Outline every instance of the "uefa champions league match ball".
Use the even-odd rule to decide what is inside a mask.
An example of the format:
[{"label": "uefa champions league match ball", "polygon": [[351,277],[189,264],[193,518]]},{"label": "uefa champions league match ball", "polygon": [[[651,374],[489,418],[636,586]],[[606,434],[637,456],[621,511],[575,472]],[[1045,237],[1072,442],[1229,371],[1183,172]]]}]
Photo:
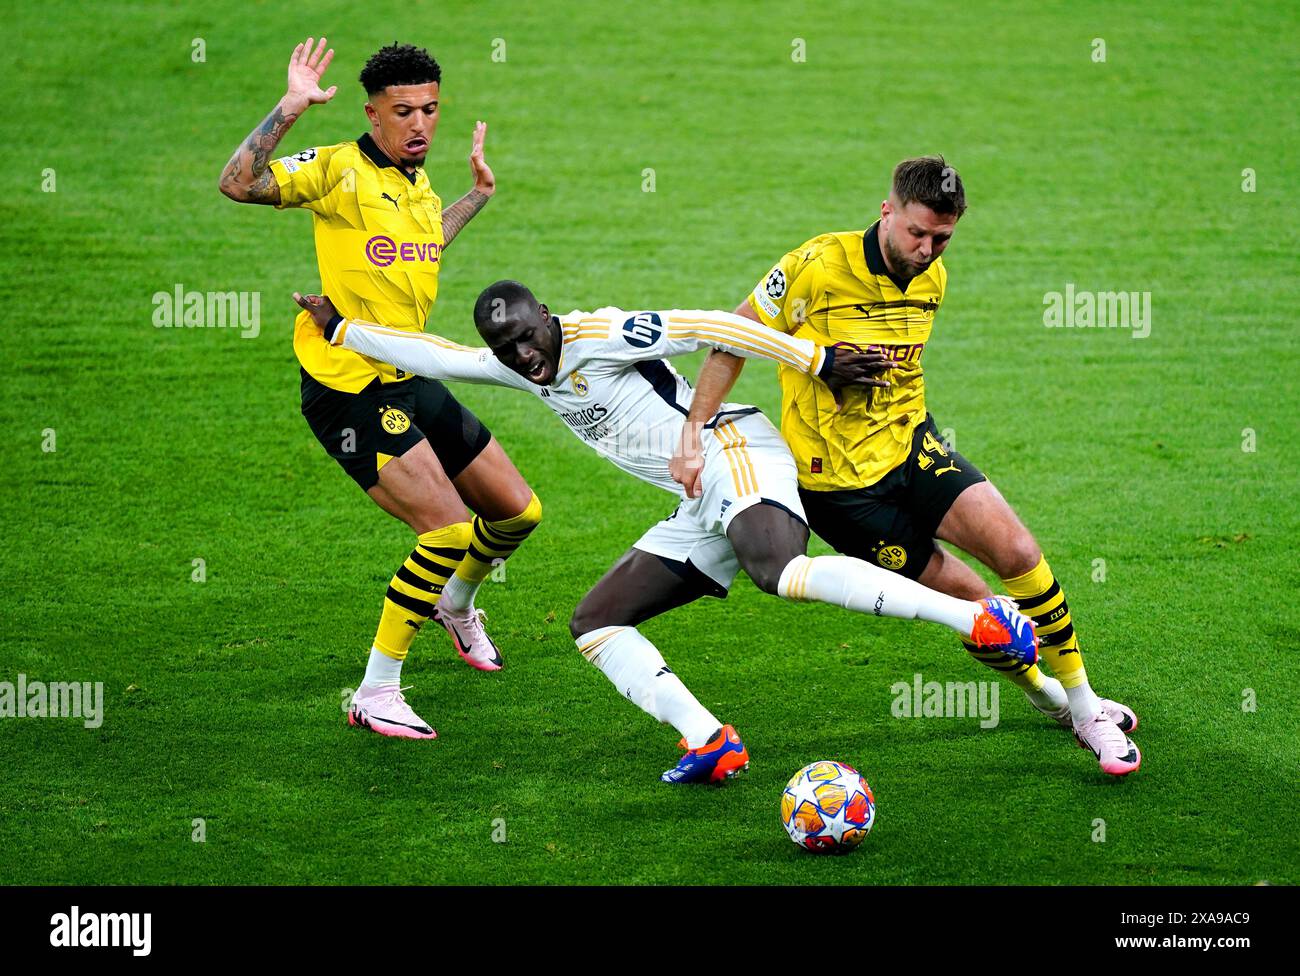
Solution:
[{"label": "uefa champions league match ball", "polygon": [[803,767],[790,779],[781,796],[781,820],[791,839],[796,845],[817,853],[847,853],[857,847],[872,829],[876,812],[874,796],[864,777],[853,767],[836,761],[822,760]]}]

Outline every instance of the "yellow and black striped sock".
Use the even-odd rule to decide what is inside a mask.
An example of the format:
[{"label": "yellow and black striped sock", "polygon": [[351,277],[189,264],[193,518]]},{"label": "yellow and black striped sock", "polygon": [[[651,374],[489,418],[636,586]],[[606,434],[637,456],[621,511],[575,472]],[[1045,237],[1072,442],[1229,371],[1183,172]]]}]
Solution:
[{"label": "yellow and black striped sock", "polygon": [[533,494],[526,508],[519,514],[509,519],[490,521],[477,516],[473,520],[471,537],[465,556],[455,570],[455,579],[449,582],[446,601],[456,609],[466,609],[472,604],[474,592],[493,570],[494,566],[509,558],[539,524],[542,516],[542,507],[537,495]]},{"label": "yellow and black striped sock", "polygon": [[1040,655],[1055,676],[1067,690],[1079,687],[1087,681],[1078,641],[1064,594],[1045,559],[1041,558],[1037,566],[1024,575],[1003,580],[1008,595],[1018,603],[1021,613],[1033,619],[1040,644]]},{"label": "yellow and black striped sock", "polygon": [[390,582],[373,647],[383,654],[396,660],[404,660],[417,632],[434,611],[434,605],[448,579],[463,559],[471,536],[470,522],[460,522],[418,535],[418,544]]}]

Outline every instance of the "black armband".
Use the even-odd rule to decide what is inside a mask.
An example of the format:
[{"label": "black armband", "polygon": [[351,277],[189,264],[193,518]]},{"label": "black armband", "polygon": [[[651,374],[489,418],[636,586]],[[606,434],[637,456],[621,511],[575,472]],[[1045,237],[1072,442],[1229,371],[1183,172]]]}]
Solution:
[{"label": "black armband", "polygon": [[824,361],[821,367],[816,374],[821,379],[825,380],[829,378],[833,368],[835,357],[835,346],[823,346],[824,356]]}]

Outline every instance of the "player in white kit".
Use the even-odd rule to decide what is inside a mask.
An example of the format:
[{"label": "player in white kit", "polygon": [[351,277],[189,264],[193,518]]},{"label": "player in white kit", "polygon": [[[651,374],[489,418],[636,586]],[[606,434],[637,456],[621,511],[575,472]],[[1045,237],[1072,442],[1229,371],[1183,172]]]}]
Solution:
[{"label": "player in white kit", "polygon": [[816,345],[727,312],[682,310],[631,312],[612,307],[556,317],[519,282],[500,281],[486,289],[475,304],[475,325],[488,348],[466,347],[432,335],[404,332],[338,316],[327,298],[294,296],[322,328],[322,339],[423,377],[511,387],[537,396],[586,444],[624,471],[676,495],[677,510],[646,532],[585,596],[573,613],[569,627],[582,654],[643,710],[680,731],[685,756],[660,778],[667,782],[721,782],[748,767],[749,756],[737,732],[704,709],[637,627],[642,621],[706,595],[723,596],[742,567],[761,590],[791,600],[825,602],[857,612],[943,623],[970,641],[1032,663],[1038,656],[1033,624],[1004,597],[975,602],[953,598],[861,560],[841,555],[806,557],[808,530],[799,496],[794,459],[780,434],[756,407],[727,403],[704,425],[702,496],[688,499],[668,471],[694,391],[664,358],[709,347],[742,356],[772,359],[823,379],[834,392],[849,384],[885,385],[879,375],[890,366],[880,354]]}]

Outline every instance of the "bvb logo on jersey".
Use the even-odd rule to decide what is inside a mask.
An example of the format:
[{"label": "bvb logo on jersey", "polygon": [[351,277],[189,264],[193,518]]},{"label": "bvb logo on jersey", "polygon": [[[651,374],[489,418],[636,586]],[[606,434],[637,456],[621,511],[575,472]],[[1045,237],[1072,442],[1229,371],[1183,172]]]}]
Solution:
[{"label": "bvb logo on jersey", "polygon": [[877,551],[877,559],[880,565],[887,569],[896,571],[901,569],[906,564],[907,558],[906,551],[900,546],[892,545],[881,548]]},{"label": "bvb logo on jersey", "polygon": [[580,374],[575,372],[572,377],[572,387],[576,395],[584,397],[589,393],[589,385],[585,378]]},{"label": "bvb logo on jersey", "polygon": [[395,408],[387,408],[381,416],[381,425],[389,434],[398,435],[407,431],[411,423],[410,419],[402,410]]}]

